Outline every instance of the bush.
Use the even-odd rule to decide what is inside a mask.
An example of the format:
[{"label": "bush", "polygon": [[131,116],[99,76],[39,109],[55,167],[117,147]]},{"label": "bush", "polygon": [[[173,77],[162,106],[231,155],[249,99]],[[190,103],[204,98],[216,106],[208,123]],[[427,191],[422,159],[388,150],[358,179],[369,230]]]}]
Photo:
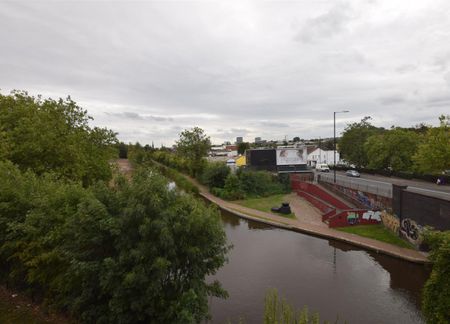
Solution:
[{"label": "bush", "polygon": [[208,163],[207,164],[200,179],[202,183],[207,185],[211,188],[223,188],[225,185],[225,181],[227,177],[230,172],[230,168],[224,163],[218,162]]},{"label": "bush", "polygon": [[0,169],[0,205],[0,270],[2,281],[25,289],[37,298],[42,297],[47,305],[68,313],[82,323],[198,323],[206,319],[208,314],[208,296],[225,297],[226,293],[217,281],[207,285],[205,278],[223,265],[228,247],[218,211],[205,205],[191,196],[167,189],[167,180],[155,171],[143,168],[136,171],[131,181],[119,177],[112,187],[104,183],[98,183],[85,190],[80,184],[57,180],[51,174],[39,177],[30,172],[21,173],[13,164],[0,162]]},{"label": "bush", "polygon": [[431,249],[430,258],[433,263],[433,267],[430,277],[426,283],[423,292],[423,311],[428,323],[450,323],[450,231],[443,232],[425,231],[424,237],[424,241]]}]

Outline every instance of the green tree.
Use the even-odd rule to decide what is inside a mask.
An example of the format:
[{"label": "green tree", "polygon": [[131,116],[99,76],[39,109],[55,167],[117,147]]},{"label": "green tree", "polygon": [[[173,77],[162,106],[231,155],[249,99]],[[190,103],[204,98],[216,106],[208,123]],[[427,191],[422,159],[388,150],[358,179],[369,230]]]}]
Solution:
[{"label": "green tree", "polygon": [[226,293],[218,282],[206,283],[206,277],[215,273],[225,262],[228,249],[218,210],[188,195],[167,188],[168,181],[154,170],[139,169],[130,181],[119,177],[112,186],[101,181],[86,189],[79,184],[60,180],[50,175],[37,176],[30,171],[22,172],[9,161],[0,163],[0,177],[7,180],[0,182],[0,278],[27,290],[35,296],[42,296],[48,305],[67,312],[80,322],[88,323],[198,323],[208,317],[208,296],[226,297]]},{"label": "green tree", "polygon": [[204,166],[203,159],[206,155],[211,146],[210,138],[204,132],[204,130],[198,127],[193,127],[195,128],[185,130],[180,134],[179,139],[176,144],[177,149],[177,153],[182,156],[189,160],[190,164],[191,171],[194,176],[199,176],[202,171]]},{"label": "green tree", "polygon": [[433,266],[431,274],[425,285],[423,292],[423,311],[428,323],[446,324],[450,323],[450,231],[443,232],[433,231],[425,231],[424,240],[431,248],[430,258],[433,263]]},{"label": "green tree", "polygon": [[247,142],[243,142],[238,144],[238,149],[237,147],[238,154],[244,154],[247,149],[250,149],[250,144]]},{"label": "green tree", "polygon": [[368,165],[368,160],[365,148],[365,143],[368,138],[373,135],[381,133],[383,130],[372,125],[369,121],[372,118],[367,116],[363,118],[360,122],[356,122],[348,125],[345,129],[339,142],[339,150],[342,158],[348,162],[354,164],[358,167],[363,167]]},{"label": "green tree", "polygon": [[119,144],[119,158],[123,159],[127,159],[128,157],[128,147],[125,143],[121,142]]},{"label": "green tree", "polygon": [[37,174],[41,174],[51,171],[62,177],[83,182],[86,185],[98,180],[107,180],[112,176],[108,160],[116,155],[113,145],[116,141],[115,133],[107,129],[89,126],[89,122],[92,118],[70,98],[55,100],[29,96],[26,92],[15,91],[8,95],[0,95],[0,160],[9,160],[18,165],[23,170],[30,169]]},{"label": "green tree", "polygon": [[412,158],[416,151],[420,141],[420,137],[416,132],[400,128],[394,128],[381,134],[373,135],[368,138],[364,146],[368,160],[367,167],[374,169],[385,169],[390,168],[395,171],[411,171],[413,163]]},{"label": "green tree", "polygon": [[230,172],[230,168],[226,164],[222,162],[216,162],[214,163],[207,163],[201,178],[202,182],[207,185],[211,188],[223,188],[225,184],[225,180]]},{"label": "green tree", "polygon": [[424,173],[439,173],[450,168],[450,116],[441,115],[439,119],[440,121],[440,126],[438,127],[429,128],[425,135],[423,142],[418,146],[417,153],[414,155],[413,160],[418,171]]}]

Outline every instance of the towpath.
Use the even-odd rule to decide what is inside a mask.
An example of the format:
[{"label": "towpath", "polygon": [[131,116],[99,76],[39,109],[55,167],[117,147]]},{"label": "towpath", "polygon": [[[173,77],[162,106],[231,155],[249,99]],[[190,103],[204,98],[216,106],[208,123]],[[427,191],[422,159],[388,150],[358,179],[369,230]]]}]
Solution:
[{"label": "towpath", "polygon": [[[290,196],[290,202],[298,219],[292,219],[270,213],[257,210],[245,207],[230,201],[226,201],[211,194],[207,187],[199,183],[194,179],[185,175],[186,178],[199,188],[200,195],[220,208],[243,218],[265,223],[273,226],[324,238],[336,240],[395,257],[416,263],[429,263],[426,253],[410,249],[398,247],[398,246],[372,239],[349,233],[343,232],[329,228],[313,214],[318,212],[307,202],[294,194]],[[129,164],[122,160],[120,164],[121,169],[131,170]]]}]

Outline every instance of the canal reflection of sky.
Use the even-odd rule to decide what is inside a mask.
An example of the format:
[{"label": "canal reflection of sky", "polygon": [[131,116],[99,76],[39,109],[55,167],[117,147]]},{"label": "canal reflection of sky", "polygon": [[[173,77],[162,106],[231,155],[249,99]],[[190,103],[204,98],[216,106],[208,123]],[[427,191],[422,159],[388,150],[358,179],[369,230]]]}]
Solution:
[{"label": "canal reflection of sky", "polygon": [[230,295],[228,300],[211,300],[211,310],[214,323],[222,323],[230,319],[234,322],[241,316],[248,323],[258,323],[262,320],[265,292],[270,288],[275,288],[293,304],[298,308],[308,305],[311,310],[319,312],[322,319],[333,321],[338,317],[350,323],[423,323],[419,308],[420,302],[420,291],[429,273],[425,267],[413,264],[377,253],[364,251],[344,243],[326,240],[275,228],[270,226],[240,219],[232,215],[223,214],[222,218],[228,239],[234,247],[229,256],[229,261],[214,277],[221,282]]}]

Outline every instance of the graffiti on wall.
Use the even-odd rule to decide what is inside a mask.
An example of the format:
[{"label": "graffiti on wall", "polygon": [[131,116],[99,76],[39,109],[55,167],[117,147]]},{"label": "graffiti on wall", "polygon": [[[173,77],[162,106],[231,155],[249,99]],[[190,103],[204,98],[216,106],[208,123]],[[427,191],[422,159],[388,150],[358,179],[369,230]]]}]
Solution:
[{"label": "graffiti on wall", "polygon": [[421,240],[421,234],[423,230],[423,227],[418,224],[413,220],[408,218],[406,218],[401,220],[400,225],[400,231],[408,240],[414,244],[420,244]]},{"label": "graffiti on wall", "polygon": [[381,212],[379,211],[375,211],[369,210],[371,211],[366,211],[362,216],[363,219],[366,220],[370,220],[381,221]]},{"label": "graffiti on wall", "polygon": [[335,189],[355,201],[357,201],[367,209],[391,209],[391,199],[373,194],[360,191],[342,186],[338,185],[334,185]]},{"label": "graffiti on wall", "polygon": [[358,215],[357,213],[353,212],[348,212],[347,215],[347,223],[351,225],[353,225],[357,224],[359,220]]}]

